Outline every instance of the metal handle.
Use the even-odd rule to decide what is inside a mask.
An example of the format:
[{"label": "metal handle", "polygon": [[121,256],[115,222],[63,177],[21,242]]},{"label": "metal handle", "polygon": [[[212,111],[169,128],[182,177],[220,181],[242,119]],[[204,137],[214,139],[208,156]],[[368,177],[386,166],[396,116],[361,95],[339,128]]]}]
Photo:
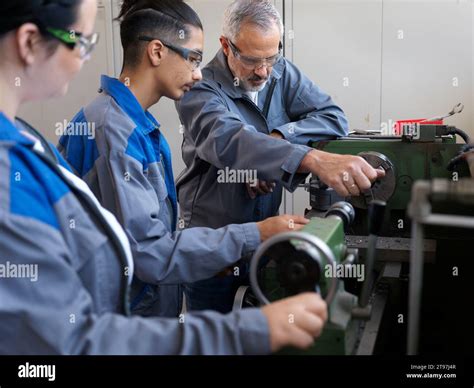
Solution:
[{"label": "metal handle", "polygon": [[369,234],[366,261],[365,263],[366,279],[362,287],[359,302],[359,307],[365,307],[368,305],[372,286],[372,273],[374,268],[376,257],[376,252],[377,238],[381,230],[386,206],[386,202],[374,200],[369,205],[369,210],[368,214],[369,218]]},{"label": "metal handle", "polygon": [[437,121],[442,120],[446,118],[450,117],[454,115],[462,112],[464,108],[464,105],[461,103],[459,103],[455,105],[450,112],[445,115],[435,117],[425,120],[425,122]]},{"label": "metal handle", "polygon": [[[257,279],[258,265],[262,256],[272,246],[277,243],[293,240],[303,241],[309,244],[320,252],[321,254],[331,266],[336,266],[336,261],[333,253],[330,249],[321,239],[306,232],[286,232],[273,236],[261,244],[253,255],[250,266],[250,282],[253,292],[261,304],[268,304],[270,303],[261,290]],[[335,295],[337,288],[337,277],[333,276],[331,279],[328,291],[324,299],[328,305],[331,303]]]}]

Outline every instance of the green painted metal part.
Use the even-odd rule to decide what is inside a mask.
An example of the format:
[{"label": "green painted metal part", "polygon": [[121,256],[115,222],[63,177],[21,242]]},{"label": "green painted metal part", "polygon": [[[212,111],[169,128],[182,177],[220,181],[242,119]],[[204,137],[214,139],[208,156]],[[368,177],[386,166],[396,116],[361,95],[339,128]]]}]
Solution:
[{"label": "green painted metal part", "polygon": [[[434,142],[406,142],[399,139],[380,139],[346,140],[322,141],[312,143],[312,147],[332,153],[356,155],[361,152],[368,151],[374,151],[384,154],[395,165],[396,181],[396,188],[393,196],[387,205],[391,209],[406,209],[409,202],[412,186],[415,181],[421,179],[428,180],[434,178],[443,178],[452,179],[454,174],[445,168],[449,162],[460,150],[463,144],[456,144],[454,138],[448,138],[438,139]],[[460,169],[459,176],[468,176],[468,170],[464,166]]]},{"label": "green painted metal part", "polygon": [[[343,223],[341,219],[336,217],[322,218],[315,217],[310,220],[310,222],[301,230],[319,238],[328,246],[333,253],[336,261],[336,263],[341,263],[344,258],[341,256],[344,254],[345,246]],[[321,276],[320,288],[324,296],[328,287],[328,282],[325,276]],[[324,266],[329,263],[323,262],[322,275],[324,275]],[[293,241],[292,244],[296,246],[300,242]]]},{"label": "green painted metal part", "polygon": [[319,238],[326,243],[333,252],[337,262],[341,262],[344,251],[344,234],[343,223],[341,219],[337,217],[319,218],[314,216],[310,221],[302,230]]},{"label": "green painted metal part", "polygon": [[[345,258],[345,249],[344,228],[342,220],[337,217],[319,218],[314,216],[310,221],[302,230],[319,238],[326,243],[334,255],[337,264],[341,263]],[[303,354],[312,355],[343,355],[347,353],[348,346],[346,337],[348,334],[347,327],[343,327],[331,322],[331,313],[334,308],[338,300],[337,296],[329,308],[330,316],[329,322],[326,325],[322,334],[318,339],[313,346],[306,350]],[[324,275],[325,271],[323,269],[320,286],[323,295],[328,288],[328,280]],[[343,286],[341,281],[338,293],[343,292]]]},{"label": "green painted metal part", "polygon": [[[351,352],[350,337],[354,330],[349,330],[347,326],[351,326],[352,322],[348,325],[344,326],[339,325],[331,321],[331,314],[340,313],[341,307],[336,308],[336,304],[340,304],[340,297],[347,297],[348,293],[345,292],[341,281],[333,303],[329,307],[329,320],[325,327],[323,332],[314,345],[304,351],[292,349],[286,349],[280,352],[280,354],[291,355],[303,354],[308,355],[344,355]],[[345,248],[343,222],[340,218],[335,217],[321,218],[315,217],[301,230],[319,238],[328,246],[333,253],[337,264],[341,263],[345,258]],[[266,271],[265,282],[267,289],[274,289],[278,287],[278,283],[275,271]],[[325,271],[324,266],[329,263],[323,262],[323,266],[321,276],[320,286],[323,296],[328,288],[328,280],[324,275]],[[272,300],[278,300],[285,297],[284,293],[280,288],[279,292],[272,293]],[[295,240],[290,242],[296,247],[302,243]]]}]

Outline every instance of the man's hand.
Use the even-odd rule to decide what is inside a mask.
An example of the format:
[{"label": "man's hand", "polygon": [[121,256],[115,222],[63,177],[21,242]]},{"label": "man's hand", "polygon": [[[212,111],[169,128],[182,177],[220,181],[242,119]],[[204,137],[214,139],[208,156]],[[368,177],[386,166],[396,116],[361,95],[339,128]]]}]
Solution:
[{"label": "man's hand", "polygon": [[257,222],[257,226],[260,232],[261,240],[264,241],[269,238],[276,234],[284,232],[293,231],[297,231],[303,228],[303,227],[310,221],[302,216],[292,215],[282,215],[268,218],[261,222]]},{"label": "man's hand", "polygon": [[342,155],[329,153],[317,150],[311,150],[304,158],[300,165],[298,172],[304,173],[310,172],[316,175],[326,184],[336,190],[338,194],[345,197],[349,195],[356,196],[369,189],[374,181],[385,176],[385,172],[381,169],[375,169],[371,166],[361,157],[352,155]]},{"label": "man's hand", "polygon": [[272,303],[263,307],[262,310],[268,321],[270,337],[271,349],[274,352],[285,346],[291,346],[304,349],[313,344],[315,338],[319,337],[327,318],[327,305],[318,294],[308,292]]},{"label": "man's hand", "polygon": [[280,139],[283,139],[283,135],[280,132],[274,131],[270,133],[270,136]]},{"label": "man's hand", "polygon": [[276,183],[272,182],[272,183],[261,180],[258,180],[253,184],[246,183],[248,193],[251,199],[255,199],[258,195],[264,195],[272,192],[276,185]]}]

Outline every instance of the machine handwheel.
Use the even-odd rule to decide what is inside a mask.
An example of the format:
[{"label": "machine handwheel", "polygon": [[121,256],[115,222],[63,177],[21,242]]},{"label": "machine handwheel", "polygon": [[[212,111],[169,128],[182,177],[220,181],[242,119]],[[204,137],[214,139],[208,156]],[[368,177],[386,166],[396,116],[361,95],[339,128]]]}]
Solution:
[{"label": "machine handwheel", "polygon": [[[263,292],[258,282],[258,276],[259,266],[261,259],[268,250],[277,243],[286,242],[293,240],[300,241],[301,245],[296,247],[296,249],[304,249],[312,259],[316,261],[320,268],[322,268],[321,258],[324,258],[327,264],[335,267],[336,261],[333,253],[329,247],[319,238],[308,233],[304,232],[288,232],[273,236],[260,245],[254,254],[251,261],[250,268],[250,284],[253,292],[260,303],[265,304],[269,304],[270,302]],[[323,297],[327,304],[331,304],[337,289],[337,277],[330,277],[328,289],[326,293]],[[314,291],[319,292],[317,284]]]}]

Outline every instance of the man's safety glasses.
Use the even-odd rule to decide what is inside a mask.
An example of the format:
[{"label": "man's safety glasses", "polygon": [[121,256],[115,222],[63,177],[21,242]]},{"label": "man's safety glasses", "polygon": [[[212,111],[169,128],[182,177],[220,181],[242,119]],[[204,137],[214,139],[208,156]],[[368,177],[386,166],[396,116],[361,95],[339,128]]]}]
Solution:
[{"label": "man's safety glasses", "polygon": [[180,46],[175,45],[158,38],[155,38],[147,36],[139,36],[138,39],[144,41],[149,41],[158,40],[166,47],[175,52],[185,59],[191,66],[192,71],[193,71],[199,68],[202,62],[202,53],[197,51]]},{"label": "man's safety glasses", "polygon": [[239,49],[228,39],[227,40],[228,44],[232,51],[234,56],[248,69],[258,69],[263,66],[272,67],[281,59],[282,55],[282,42],[279,43],[278,53],[270,57],[266,58],[258,58],[246,56],[242,55]]}]

